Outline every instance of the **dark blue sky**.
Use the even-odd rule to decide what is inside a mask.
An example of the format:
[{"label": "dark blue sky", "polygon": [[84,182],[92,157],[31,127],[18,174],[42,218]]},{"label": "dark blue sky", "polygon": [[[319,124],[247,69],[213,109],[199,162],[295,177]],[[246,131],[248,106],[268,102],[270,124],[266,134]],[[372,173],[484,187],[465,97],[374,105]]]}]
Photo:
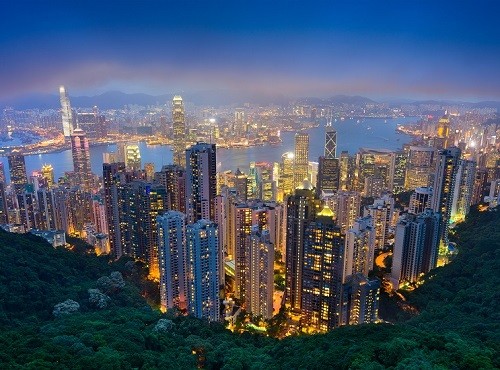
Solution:
[{"label": "dark blue sky", "polygon": [[377,98],[387,97],[418,98],[500,99],[500,4],[496,1],[425,1],[421,0],[381,1],[180,1],[87,1],[36,1],[4,0],[0,4],[0,97],[12,97],[35,92],[57,92],[58,84],[65,84],[73,95],[92,94],[114,89],[130,92],[160,93],[220,89],[235,89],[255,93],[278,93],[291,96],[328,96],[338,94],[357,94]]}]

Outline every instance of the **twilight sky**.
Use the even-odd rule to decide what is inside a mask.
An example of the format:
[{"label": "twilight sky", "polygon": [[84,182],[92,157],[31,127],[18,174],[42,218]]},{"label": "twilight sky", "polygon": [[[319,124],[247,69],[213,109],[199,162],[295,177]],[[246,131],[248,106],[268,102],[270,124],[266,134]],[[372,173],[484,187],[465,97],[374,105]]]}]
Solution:
[{"label": "twilight sky", "polygon": [[0,98],[9,98],[39,92],[57,93],[59,84],[65,84],[72,95],[90,95],[110,90],[156,94],[175,92],[220,89],[233,89],[255,93],[281,94],[289,96],[329,96],[337,94],[365,95],[374,98],[392,97],[484,100],[500,98],[500,2],[493,0],[429,1],[425,0],[333,1],[180,1],[126,0],[116,1],[2,0],[0,6]]}]

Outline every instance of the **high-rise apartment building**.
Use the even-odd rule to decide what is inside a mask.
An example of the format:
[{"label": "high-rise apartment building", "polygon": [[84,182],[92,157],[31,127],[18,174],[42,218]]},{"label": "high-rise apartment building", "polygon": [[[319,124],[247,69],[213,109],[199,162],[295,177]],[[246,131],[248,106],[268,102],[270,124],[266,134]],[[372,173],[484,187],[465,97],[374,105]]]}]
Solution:
[{"label": "high-rise apartment building", "polygon": [[432,188],[428,187],[419,187],[411,194],[410,199],[408,212],[412,214],[419,214],[424,212],[426,208],[431,208],[432,194]]},{"label": "high-rise apartment building", "polygon": [[188,223],[193,223],[201,219],[210,220],[215,220],[216,175],[216,145],[199,142],[192,146],[185,152],[186,158],[186,210]]},{"label": "high-rise apartment building", "polygon": [[294,166],[293,174],[294,178],[293,184],[293,188],[297,188],[303,183],[304,179],[308,179],[308,167],[309,145],[309,135],[304,133],[296,133],[295,136]]},{"label": "high-rise apartment building", "polygon": [[378,314],[380,290],[380,281],[376,278],[371,280],[364,274],[359,273],[347,277],[345,284],[343,286],[342,324],[349,325],[354,325],[378,322]]},{"label": "high-rise apartment building", "polygon": [[140,150],[138,144],[134,143],[135,144],[129,143],[124,146],[124,152],[126,169],[130,171],[140,171],[142,167],[142,163],[141,159]]},{"label": "high-rise apartment building", "polygon": [[71,133],[71,145],[73,162],[75,177],[78,184],[86,191],[91,191],[93,186],[93,176],[91,170],[89,147],[89,144],[85,132],[78,127]]},{"label": "high-rise apartment building", "polygon": [[124,255],[121,232],[120,215],[121,201],[119,196],[121,183],[119,175],[125,171],[125,162],[119,162],[117,163],[103,163],[103,178],[104,198],[104,202],[106,206],[106,216],[109,234],[109,241],[111,254],[114,259],[118,259]]},{"label": "high-rise apartment building", "polygon": [[345,236],[345,252],[343,260],[343,267],[342,282],[345,283],[348,276],[360,273],[366,276],[373,268],[374,263],[375,241],[375,231],[372,225],[373,222],[371,216],[366,216],[356,220],[352,228],[348,230]]},{"label": "high-rise apartment building", "polygon": [[60,94],[61,111],[62,119],[62,123],[63,133],[66,138],[69,138],[73,132],[73,113],[71,108],[70,101],[64,86],[60,86],[59,90]]},{"label": "high-rise apartment building", "polygon": [[186,130],[185,117],[184,106],[183,101],[181,96],[177,95],[173,97],[172,104],[173,132],[173,148],[174,164],[178,165],[182,167],[186,167],[186,159],[185,155],[186,145]]},{"label": "high-rise apartment building", "polygon": [[354,173],[355,165],[355,157],[350,157],[348,151],[342,151],[340,157],[340,176],[339,189],[345,191],[349,191],[353,190]]},{"label": "high-rise apartment building", "polygon": [[160,297],[161,305],[164,310],[176,307],[180,309],[186,309],[188,305],[187,282],[187,262],[186,235],[186,222],[185,215],[178,211],[169,211],[157,217],[159,244],[160,278]]},{"label": "high-rise apartment building", "polygon": [[13,152],[8,157],[9,168],[10,176],[10,180],[16,194],[20,194],[24,192],[25,186],[28,182],[25,162],[25,158],[22,154],[18,154]]},{"label": "high-rise apartment building", "polygon": [[175,165],[166,165],[162,167],[161,171],[155,173],[155,181],[164,186],[167,192],[166,204],[167,210],[176,210],[184,213],[186,204],[185,200],[186,196],[186,173],[185,168]]},{"label": "high-rise apartment building", "polygon": [[474,185],[476,169],[476,162],[467,160],[460,159],[458,163],[457,173],[455,180],[455,185],[453,191],[453,197],[450,218],[451,222],[461,222],[469,212],[474,189]]},{"label": "high-rise apartment building", "polygon": [[406,170],[408,162],[408,152],[403,150],[395,152],[395,162],[394,171],[393,188],[392,190],[393,194],[399,194],[405,190]]},{"label": "high-rise apartment building", "polygon": [[432,204],[432,208],[435,212],[439,212],[441,216],[440,239],[440,244],[444,249],[448,244],[448,234],[451,217],[457,173],[461,152],[460,148],[454,147],[453,147],[440,151],[437,157],[437,162],[433,189]]},{"label": "high-rise apartment building", "polygon": [[405,190],[412,190],[421,187],[426,187],[433,184],[429,182],[431,174],[433,174],[435,170],[436,152],[435,148],[419,146],[410,146],[408,156],[408,161],[406,169],[405,184]]},{"label": "high-rise apartment building", "polygon": [[374,149],[360,148],[356,158],[356,167],[355,188],[357,191],[364,192],[367,184],[364,183],[370,179],[378,179],[382,180],[383,190],[392,191],[393,187],[395,162],[395,153],[389,150],[383,149]]},{"label": "high-rise apartment building", "polygon": [[352,228],[356,219],[360,216],[361,200],[361,196],[359,192],[351,191],[340,191],[335,194],[324,197],[325,202],[334,213],[334,218],[344,234],[351,228]]},{"label": "high-rise apartment building", "polygon": [[399,289],[402,284],[407,283],[413,283],[417,281],[421,275],[426,273],[437,266],[438,249],[440,236],[440,214],[428,209],[419,215],[407,214],[402,216],[396,226],[392,268],[391,271],[391,282],[394,289]]},{"label": "high-rise apartment building", "polygon": [[274,279],[274,246],[270,239],[270,235],[269,230],[259,230],[258,225],[254,225],[252,233],[248,236],[249,241],[248,266],[249,274],[249,278],[246,282],[246,310],[254,315],[259,315],[266,319],[273,317],[273,301]]},{"label": "high-rise apartment building", "polygon": [[371,216],[372,225],[375,231],[375,249],[378,251],[383,250],[388,245],[389,233],[394,210],[394,198],[387,194],[382,197],[374,200],[372,205],[365,207],[364,214],[366,216]]},{"label": "high-rise apartment building", "polygon": [[220,315],[220,309],[219,288],[220,290],[219,273],[218,230],[216,224],[207,220],[199,220],[194,223],[187,225],[186,232],[187,266],[188,280],[188,307],[190,314],[198,318],[202,318],[211,321],[219,321]]}]

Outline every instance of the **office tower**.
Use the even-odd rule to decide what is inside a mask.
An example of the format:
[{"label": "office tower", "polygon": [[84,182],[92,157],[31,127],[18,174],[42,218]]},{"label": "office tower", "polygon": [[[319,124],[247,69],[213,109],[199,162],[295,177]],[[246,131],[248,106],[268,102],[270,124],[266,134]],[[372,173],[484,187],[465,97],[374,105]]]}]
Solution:
[{"label": "office tower", "polygon": [[103,138],[100,135],[99,122],[99,118],[96,111],[90,112],[92,113],[86,112],[81,112],[76,114],[77,127],[81,128],[86,134],[87,138],[96,139]]},{"label": "office tower", "polygon": [[250,250],[248,237],[250,236],[252,229],[252,206],[244,203],[234,205],[234,224],[233,228],[234,242],[233,241],[234,249],[235,275],[235,296],[245,304],[247,297],[246,290],[247,286],[247,282],[250,278],[249,273],[249,267],[248,263]]},{"label": "office tower", "polygon": [[162,167],[161,171],[155,173],[155,181],[162,185],[166,188],[167,195],[166,202],[166,208],[169,210],[176,210],[184,213],[186,204],[185,202],[186,192],[186,173],[185,168],[175,165],[166,165]]},{"label": "office tower", "polygon": [[9,168],[10,176],[10,180],[16,194],[20,194],[24,192],[25,186],[28,182],[25,162],[25,158],[22,154],[18,154],[13,152],[8,157]]},{"label": "office tower", "polygon": [[288,197],[286,205],[286,275],[285,284],[286,288],[285,295],[286,301],[294,311],[300,311],[302,300],[302,272],[304,264],[304,235],[307,225],[314,220],[319,201],[315,199],[314,190],[309,182],[304,182],[302,187],[296,189],[294,195]]},{"label": "office tower", "polygon": [[6,186],[5,182],[0,182],[0,225],[3,224],[8,224],[9,222],[9,217],[7,201],[6,192],[5,190]]},{"label": "office tower", "polygon": [[257,181],[256,198],[265,201],[275,201],[277,193],[276,185],[278,174],[275,178],[273,171],[273,165],[265,162],[255,163],[255,168]]},{"label": "office tower", "polygon": [[62,117],[62,123],[63,133],[66,138],[69,138],[73,132],[73,113],[71,108],[70,101],[64,86],[60,86],[59,90],[60,94],[61,111]]},{"label": "office tower", "polygon": [[246,201],[249,197],[249,194],[251,198],[251,194],[252,192],[251,189],[251,183],[247,175],[241,172],[239,168],[238,168],[235,173],[233,179],[233,186],[235,190],[236,190],[239,197],[242,201]]},{"label": "office tower", "polygon": [[4,164],[2,163],[0,163],[0,183],[4,183],[5,184],[7,183],[6,179],[5,174]]},{"label": "office tower", "polygon": [[373,268],[374,263],[375,241],[375,230],[372,225],[373,221],[371,216],[365,216],[356,220],[352,228],[347,231],[345,238],[345,252],[343,260],[343,269],[342,282],[345,283],[347,277],[360,273],[366,277]]},{"label": "office tower", "polygon": [[451,222],[460,222],[464,220],[470,209],[471,201],[473,195],[476,166],[476,162],[465,160],[459,160],[457,170],[453,192],[453,197],[450,218]]},{"label": "office tower", "polygon": [[220,287],[219,280],[219,269],[218,232],[216,223],[206,220],[199,220],[194,223],[187,225],[186,232],[187,263],[188,281],[188,305],[190,314],[198,318],[202,318],[211,321],[219,321],[220,311],[219,291]]},{"label": "office tower", "polygon": [[294,166],[293,175],[293,188],[299,187],[303,183],[304,179],[308,179],[308,167],[309,145],[309,135],[302,133],[296,133],[295,136]]},{"label": "office tower", "polygon": [[89,144],[84,131],[77,127],[71,135],[71,145],[74,171],[77,182],[85,191],[91,191],[93,186],[93,176],[91,172],[90,156],[89,149]]},{"label": "office tower", "polygon": [[245,118],[245,112],[243,108],[236,108],[234,118],[234,122],[233,133],[236,137],[237,138],[241,139],[246,137],[248,132],[246,123]]},{"label": "office tower", "polygon": [[119,174],[125,171],[125,165],[122,161],[117,163],[103,163],[103,177],[104,199],[106,207],[106,216],[108,227],[110,248],[111,254],[114,259],[118,259],[123,256],[124,253],[122,245],[122,240],[120,222],[120,202],[119,198],[120,178]]},{"label": "office tower", "polygon": [[184,106],[183,101],[181,96],[177,95],[173,97],[172,104],[173,130],[173,158],[174,164],[178,165],[182,167],[186,167],[185,157],[186,143],[186,130],[185,117]]},{"label": "office tower", "polygon": [[395,154],[394,178],[393,181],[393,188],[392,190],[393,194],[398,194],[405,191],[406,170],[408,161],[408,153],[405,151],[396,151]]},{"label": "office tower", "polygon": [[92,194],[77,187],[69,189],[67,194],[68,198],[68,207],[66,212],[68,219],[68,234],[78,237],[84,237],[86,225],[92,222]]},{"label": "office tower", "polygon": [[252,233],[248,236],[249,242],[248,264],[249,278],[246,282],[246,295],[247,299],[246,306],[246,310],[256,316],[260,315],[265,319],[270,319],[273,315],[274,265],[274,246],[270,239],[270,234],[268,230],[259,230],[258,226],[254,226]]},{"label": "office tower", "polygon": [[426,273],[436,267],[437,261],[440,236],[440,215],[427,208],[423,213],[418,215],[408,214],[402,216],[396,226],[392,268],[391,271],[391,282],[394,289],[398,289],[405,283],[413,283],[417,281],[421,275]]},{"label": "office tower", "polygon": [[330,125],[327,125],[325,133],[325,142],[324,157],[328,159],[330,159],[337,158],[336,154],[337,144],[337,132],[335,131],[331,125],[331,120],[329,124]]},{"label": "office tower", "polygon": [[316,189],[317,186],[318,177],[319,169],[319,162],[309,161],[308,164],[308,178],[307,178]]},{"label": "office tower", "polygon": [[39,216],[39,222],[38,229],[45,230],[57,230],[56,205],[53,192],[47,189],[42,188],[37,191],[38,210]]},{"label": "office tower", "polygon": [[294,152],[287,152],[282,155],[282,158],[279,179],[280,200],[283,201],[286,196],[293,194],[294,188]]},{"label": "office tower", "polygon": [[449,147],[450,122],[449,115],[445,111],[445,115],[439,119],[437,127],[437,137],[440,141],[440,145],[439,143],[441,149],[445,149]]},{"label": "office tower", "polygon": [[351,228],[352,228],[356,219],[360,216],[361,200],[361,196],[359,192],[351,191],[339,191],[338,193],[322,198],[325,202],[334,213],[334,218],[344,234]]},{"label": "office tower", "polygon": [[408,157],[408,161],[406,170],[405,185],[405,190],[412,190],[421,187],[426,187],[433,184],[429,182],[431,173],[432,175],[435,171],[436,151],[434,147],[410,146]]},{"label": "office tower", "polygon": [[146,174],[146,181],[151,182],[154,180],[155,171],[155,167],[154,163],[149,162],[144,165],[144,170]]},{"label": "office tower", "polygon": [[193,223],[201,219],[210,220],[215,220],[216,175],[216,145],[198,142],[186,151],[186,210],[188,223]]},{"label": "office tower", "polygon": [[42,175],[46,182],[47,186],[49,189],[53,187],[55,182],[54,179],[54,171],[52,165],[48,164],[44,164],[42,167],[41,171]]},{"label": "office tower", "polygon": [[319,156],[319,165],[317,179],[317,185],[316,189],[318,197],[323,193],[332,193],[338,191],[340,182],[340,164],[338,158],[327,158],[323,156]]},{"label": "office tower", "polygon": [[374,176],[367,176],[369,177],[365,177],[363,195],[364,193],[364,197],[371,197],[373,198],[381,196],[384,192],[388,190],[382,177]]},{"label": "office tower", "polygon": [[343,324],[348,325],[354,325],[378,322],[378,314],[380,290],[380,281],[376,278],[371,280],[365,275],[358,273],[348,277],[343,287],[343,299],[342,316]]},{"label": "office tower", "polygon": [[187,297],[187,270],[186,231],[185,227],[186,219],[184,214],[178,211],[169,211],[157,217],[157,221],[159,244],[160,278],[160,296],[162,309],[175,308],[186,309],[188,304]]},{"label": "office tower", "polygon": [[340,325],[340,315],[342,284],[344,245],[345,241],[340,229],[333,220],[333,212],[326,206],[322,211],[318,213],[315,221],[309,222],[305,229],[303,267],[301,278],[301,309],[309,325],[319,331],[325,332]]},{"label": "office tower", "polygon": [[386,194],[382,197],[374,200],[373,204],[365,208],[364,216],[371,216],[372,225],[375,231],[375,248],[377,251],[384,250],[388,246],[389,232],[394,210],[394,200],[391,196]]},{"label": "office tower", "polygon": [[411,194],[410,199],[408,212],[416,215],[424,212],[425,208],[431,208],[432,194],[432,188],[428,187],[419,187]]},{"label": "office tower", "polygon": [[354,158],[350,157],[347,151],[342,151],[340,158],[340,171],[339,188],[340,190],[349,191],[353,189],[354,169],[355,167]]},{"label": "office tower", "polygon": [[124,148],[125,153],[125,161],[126,169],[129,171],[140,171],[142,167],[142,165],[140,151],[138,144],[126,144]]},{"label": "office tower", "polygon": [[488,174],[487,170],[483,168],[476,171],[474,182],[473,191],[473,196],[472,194],[470,205],[474,205],[478,204],[482,202],[486,193],[486,189],[488,181]]},{"label": "office tower", "polygon": [[383,190],[387,190],[392,191],[393,187],[395,160],[395,153],[389,150],[383,149],[373,149],[361,148],[357,154],[356,161],[356,183],[355,190],[362,192],[365,190],[366,182],[369,177],[380,179],[383,181]]},{"label": "office tower", "polygon": [[433,189],[432,208],[434,212],[438,212],[441,214],[440,241],[440,246],[444,248],[448,247],[448,234],[454,195],[455,184],[456,180],[457,170],[461,154],[460,148],[452,147],[441,151],[440,151],[437,157],[437,164],[435,173],[435,177]]}]

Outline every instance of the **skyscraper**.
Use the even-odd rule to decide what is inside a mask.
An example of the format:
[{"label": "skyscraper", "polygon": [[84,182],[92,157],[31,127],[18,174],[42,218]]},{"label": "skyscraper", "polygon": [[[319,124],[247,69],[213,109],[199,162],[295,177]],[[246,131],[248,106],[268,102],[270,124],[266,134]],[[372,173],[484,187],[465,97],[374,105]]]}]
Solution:
[{"label": "skyscraper", "polygon": [[391,282],[394,289],[398,289],[404,283],[415,283],[421,275],[426,273],[436,267],[437,261],[440,231],[440,214],[428,209],[419,215],[406,214],[402,216],[396,227],[392,269],[391,270]]},{"label": "skyscraper", "polygon": [[108,225],[110,250],[111,254],[114,259],[119,259],[124,253],[122,245],[121,227],[120,220],[120,200],[119,196],[120,180],[119,174],[125,171],[125,165],[122,161],[117,163],[103,163],[103,177],[104,199],[106,207],[106,217]]},{"label": "skyscraper", "polygon": [[346,233],[345,252],[343,264],[343,269],[342,282],[345,283],[348,276],[360,273],[365,276],[373,269],[375,246],[375,231],[372,225],[372,220],[370,215],[362,218],[358,218],[351,229]]},{"label": "skyscraper", "polygon": [[216,175],[216,145],[199,142],[192,146],[185,152],[186,158],[186,210],[188,223],[193,223],[201,219],[210,220],[215,220]]},{"label": "skyscraper", "polygon": [[73,114],[71,108],[70,101],[64,86],[60,86],[59,90],[60,92],[60,101],[61,105],[62,123],[63,133],[66,138],[69,138],[73,132]]},{"label": "skyscraper", "polygon": [[449,144],[450,122],[449,115],[445,111],[445,115],[439,119],[437,129],[437,138],[441,140],[440,141],[441,148],[445,149],[448,148]]},{"label": "skyscraper", "polygon": [[325,158],[330,159],[337,158],[336,154],[337,146],[337,133],[331,125],[330,121],[330,125],[327,125],[325,133],[325,143],[324,156]]},{"label": "skyscraper", "polygon": [[367,216],[371,216],[371,222],[375,232],[375,249],[378,251],[383,250],[388,245],[389,233],[394,210],[394,199],[389,195],[387,194],[382,197],[374,200],[373,204],[365,208],[364,215]]},{"label": "skyscraper", "polygon": [[74,169],[75,176],[78,183],[84,191],[92,191],[93,176],[91,170],[89,148],[89,144],[84,131],[77,127],[71,135],[71,145]]},{"label": "skyscraper", "polygon": [[378,321],[378,313],[380,289],[380,280],[377,279],[369,280],[366,275],[359,273],[347,277],[346,282],[343,287],[343,291],[342,324],[349,325],[354,325],[372,323]]},{"label": "skyscraper", "polygon": [[440,151],[437,157],[437,164],[433,189],[432,204],[432,208],[435,212],[439,212],[441,215],[440,240],[440,244],[443,249],[448,246],[448,234],[451,217],[457,171],[461,153],[460,149],[456,147],[452,147],[441,151]]},{"label": "skyscraper", "polygon": [[461,222],[469,212],[474,189],[474,185],[476,168],[476,162],[467,160],[460,159],[458,163],[457,173],[455,181],[455,185],[453,191],[453,197],[450,218],[452,222]]},{"label": "skyscraper", "polygon": [[48,164],[44,164],[42,167],[41,171],[42,175],[45,180],[47,184],[48,189],[49,188],[53,187],[55,182],[54,179],[54,171],[52,165]]},{"label": "skyscraper", "polygon": [[295,142],[294,165],[294,188],[299,187],[303,183],[304,179],[308,179],[308,167],[309,145],[309,135],[304,133],[295,133]]},{"label": "skyscraper", "polygon": [[167,192],[166,204],[167,210],[176,210],[184,213],[186,204],[185,202],[186,192],[186,173],[185,168],[175,165],[167,165],[162,167],[161,171],[155,173],[155,181],[159,183],[165,187]]},{"label": "skyscraper", "polygon": [[25,158],[22,154],[18,154],[13,152],[8,157],[9,168],[11,184],[13,185],[16,194],[20,194],[24,192],[24,187],[28,182],[25,162]]},{"label": "skyscraper", "polygon": [[174,164],[178,165],[182,167],[186,167],[185,157],[186,143],[186,132],[185,117],[184,106],[183,101],[181,96],[177,95],[173,97],[172,104],[173,130],[173,154]]},{"label": "skyscraper", "polygon": [[236,108],[235,112],[234,123],[233,132],[236,137],[240,139],[246,138],[247,134],[247,126],[245,120],[245,112],[243,108]]},{"label": "skyscraper", "polygon": [[220,287],[219,280],[219,267],[218,234],[217,225],[211,221],[205,220],[199,220],[194,223],[187,225],[186,232],[187,261],[189,313],[196,317],[206,319],[210,321],[218,321],[220,316],[220,310],[219,291]]},{"label": "skyscraper", "polygon": [[186,309],[188,304],[187,287],[187,259],[186,242],[185,215],[178,211],[169,211],[157,218],[159,242],[160,280],[160,293],[161,305],[163,309],[173,308]]},{"label": "skyscraper", "polygon": [[125,163],[127,170],[132,171],[140,171],[142,167],[142,165],[140,151],[138,144],[134,143],[134,144],[130,143],[125,145],[124,150],[125,159]]},{"label": "skyscraper", "polygon": [[330,330],[340,325],[340,317],[344,246],[344,237],[333,219],[333,212],[326,206],[322,211],[318,213],[316,219],[308,224],[305,230],[303,267],[302,276],[301,309],[309,325],[322,332]]},{"label": "skyscraper", "polygon": [[283,200],[287,196],[293,194],[294,186],[294,152],[287,152],[282,155],[282,159],[280,168],[279,181],[278,185],[280,193],[279,200]]},{"label": "skyscraper", "polygon": [[408,212],[416,215],[424,212],[426,208],[431,208],[432,192],[432,188],[428,187],[419,187],[411,194],[410,199]]},{"label": "skyscraper", "polygon": [[435,148],[430,147],[410,146],[408,157],[408,162],[406,167],[405,186],[404,186],[406,190],[412,190],[421,187],[426,187],[429,185],[430,175],[434,172],[435,168],[436,152]]}]

